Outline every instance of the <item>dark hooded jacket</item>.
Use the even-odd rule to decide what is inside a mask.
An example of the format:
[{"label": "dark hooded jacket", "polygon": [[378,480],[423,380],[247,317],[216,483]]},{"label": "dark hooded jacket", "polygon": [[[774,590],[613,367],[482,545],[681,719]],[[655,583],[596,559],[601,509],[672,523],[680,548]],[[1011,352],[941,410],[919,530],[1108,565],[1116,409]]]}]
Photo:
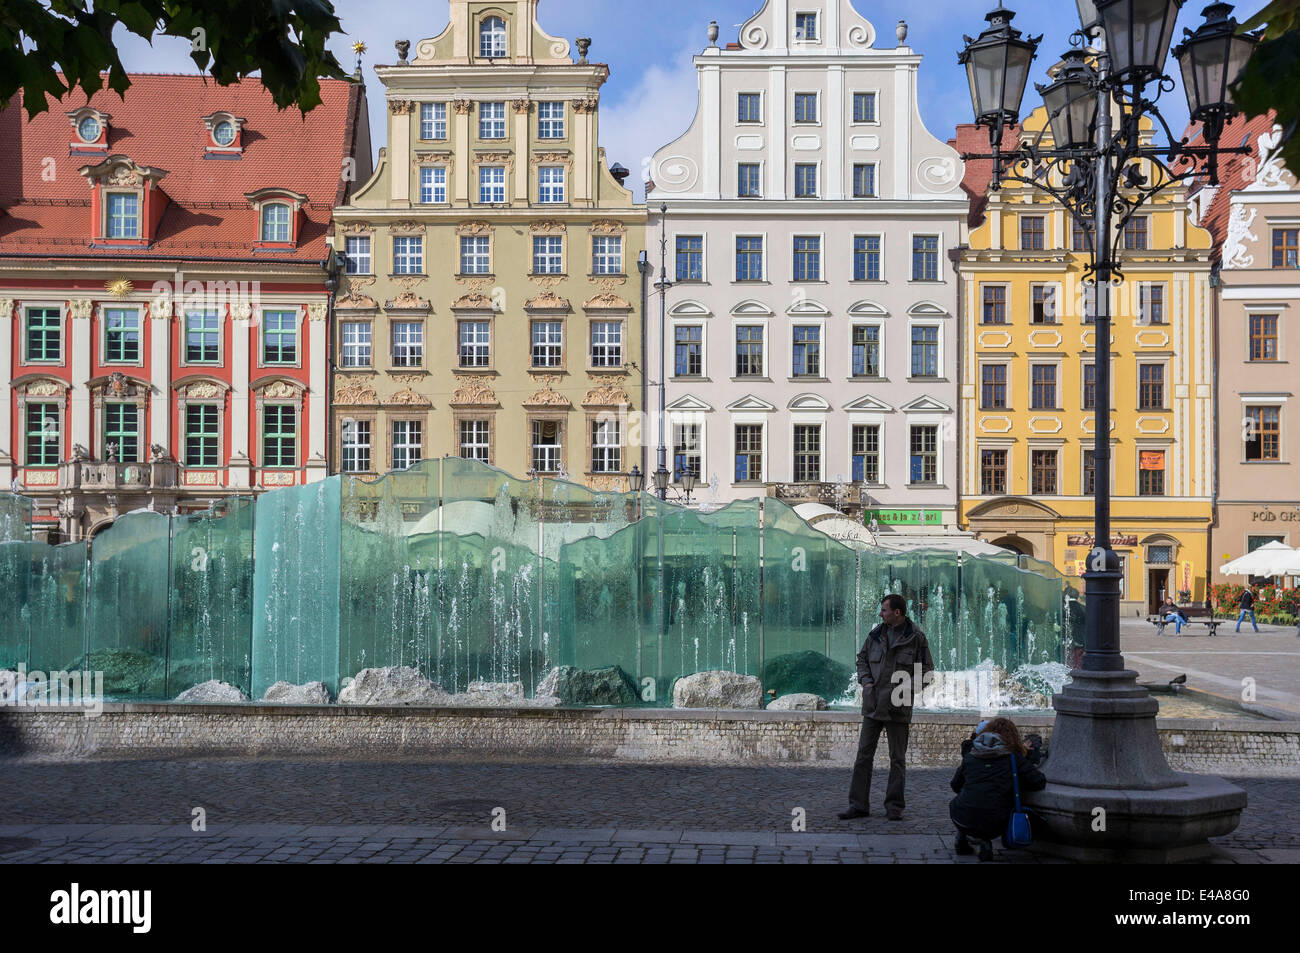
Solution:
[{"label": "dark hooded jacket", "polygon": [[[954,822],[967,831],[989,838],[1001,835],[1014,808],[1014,792],[1012,780],[1012,756],[1000,735],[984,731],[975,738],[952,779],[951,786],[958,796],[950,802],[950,816]],[[1028,758],[1015,757],[1021,795],[1046,788],[1046,777]]]},{"label": "dark hooded jacket", "polygon": [[[863,715],[881,721],[910,722],[913,709],[913,697],[918,703],[923,686],[917,683],[916,675],[918,664],[922,678],[935,669],[925,633],[908,618],[904,623],[902,634],[893,645],[887,645],[886,625],[882,622],[872,629],[856,659],[857,678],[863,689]],[[900,683],[895,677],[895,672],[906,672],[909,680]],[[904,704],[896,705],[894,700],[901,700]]]}]

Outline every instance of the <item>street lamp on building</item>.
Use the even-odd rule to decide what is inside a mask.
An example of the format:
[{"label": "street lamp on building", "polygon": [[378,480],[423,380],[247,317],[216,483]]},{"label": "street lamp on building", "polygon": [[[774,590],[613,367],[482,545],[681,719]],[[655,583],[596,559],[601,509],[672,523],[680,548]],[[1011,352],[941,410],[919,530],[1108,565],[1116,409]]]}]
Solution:
[{"label": "street lamp on building", "polygon": [[[1163,72],[1182,0],[1078,0],[1081,28],[1049,85],[1039,86],[1047,114],[1047,127],[1012,149],[1003,149],[1003,131],[1017,125],[1029,69],[1042,37],[1025,37],[1011,25],[1015,13],[1000,7],[986,16],[990,26],[960,52],[959,62],[966,66],[976,124],[988,126],[991,154],[967,154],[962,158],[993,160],[993,189],[1010,180],[1048,193],[1073,217],[1090,241],[1085,277],[1094,280],[1096,395],[1095,442],[1095,546],[1087,558],[1085,653],[1071,681],[1055,699],[1056,718],[1047,768],[1049,788],[1027,799],[1044,822],[1048,849],[1080,858],[1169,860],[1208,850],[1208,839],[1235,829],[1246,794],[1220,779],[1173,772],[1164,758],[1154,721],[1158,706],[1123,663],[1119,634],[1121,563],[1111,547],[1110,514],[1110,297],[1112,284],[1123,279],[1118,247],[1125,224],[1136,211],[1169,187],[1204,178],[1216,184],[1219,154],[1246,152],[1217,146],[1224,122],[1235,110],[1226,91],[1252,50],[1257,38],[1237,35],[1229,4],[1212,4],[1203,12],[1207,20],[1176,49],[1193,118],[1204,121],[1204,143],[1193,146],[1172,134],[1155,101],[1174,84]],[[1142,120],[1154,120],[1167,136],[1167,145],[1156,144]],[[1107,812],[1105,830],[1093,826],[1098,806]]]}]

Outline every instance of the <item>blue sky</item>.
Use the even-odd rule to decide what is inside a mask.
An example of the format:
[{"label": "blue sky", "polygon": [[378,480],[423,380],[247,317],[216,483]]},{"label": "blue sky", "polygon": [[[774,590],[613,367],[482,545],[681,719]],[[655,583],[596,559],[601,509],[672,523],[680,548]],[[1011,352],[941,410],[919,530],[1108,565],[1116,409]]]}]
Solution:
[{"label": "blue sky", "polygon": [[[691,58],[707,45],[706,26],[715,18],[721,27],[720,44],[738,39],[739,26],[762,7],[762,0],[656,0],[634,3],[624,0],[540,0],[539,19],[547,32],[570,39],[585,35],[592,38],[591,60],[608,63],[612,74],[602,93],[601,140],[611,158],[632,170],[639,198],[645,158],[685,130],[695,112],[696,84]],[[957,123],[970,121],[970,104],[964,74],[955,59],[965,33],[977,36],[996,0],[925,0],[921,4],[899,0],[853,0],[857,10],[875,25],[881,45],[894,46],[894,26],[901,17],[909,22],[908,45],[925,57],[920,70],[920,104],[927,127],[941,139],[950,138]],[[376,150],[385,143],[383,88],[369,66],[397,61],[393,42],[408,38],[413,44],[441,33],[448,21],[448,0],[335,0],[335,8],[348,35],[336,38],[331,48],[349,70],[356,60],[349,47],[358,38],[369,46],[363,60]],[[1078,25],[1074,0],[1009,0],[1007,5],[1018,12],[1014,23],[1027,33],[1044,34],[1032,81],[1045,82],[1045,71],[1068,46],[1068,32]],[[152,46],[119,30],[119,48],[127,70],[141,72],[193,72],[188,42],[161,38]],[[1186,123],[1186,105],[1178,89],[1160,103],[1172,128],[1179,132]],[[1188,0],[1179,19],[1178,35],[1202,22],[1200,0]],[[1265,0],[1247,0],[1236,7],[1236,17],[1243,20],[1265,6]],[[1039,101],[1031,88],[1026,97],[1027,104]]]}]

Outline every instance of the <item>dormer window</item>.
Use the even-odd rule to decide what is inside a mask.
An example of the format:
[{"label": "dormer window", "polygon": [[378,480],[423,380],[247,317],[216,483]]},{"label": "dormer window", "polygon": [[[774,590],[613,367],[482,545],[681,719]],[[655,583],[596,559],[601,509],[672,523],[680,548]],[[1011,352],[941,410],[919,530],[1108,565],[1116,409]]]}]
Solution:
[{"label": "dormer window", "polygon": [[114,155],[95,165],[84,166],[79,171],[89,182],[93,190],[91,238],[94,243],[147,245],[154,238],[154,231],[168,203],[168,198],[158,185],[166,174],[163,170],[138,165],[126,155]]},{"label": "dormer window", "polygon": [[306,196],[285,189],[269,188],[246,194],[246,197],[257,211],[257,229],[254,248],[289,249],[296,247],[302,216],[302,210],[307,200]]},{"label": "dormer window", "polygon": [[262,218],[261,241],[266,242],[289,242],[291,238],[290,211],[289,206],[282,203],[265,203],[262,208]]},{"label": "dormer window", "polygon": [[70,152],[107,152],[107,136],[109,115],[88,106],[66,113],[76,135],[70,145]]},{"label": "dormer window", "polygon": [[498,17],[490,16],[481,21],[479,35],[480,43],[479,56],[487,59],[504,58],[507,54],[507,43],[506,26],[504,20]]},{"label": "dormer window", "polygon": [[242,128],[245,120],[223,110],[202,118],[208,134],[208,141],[205,147],[205,158],[238,159],[242,153]]}]

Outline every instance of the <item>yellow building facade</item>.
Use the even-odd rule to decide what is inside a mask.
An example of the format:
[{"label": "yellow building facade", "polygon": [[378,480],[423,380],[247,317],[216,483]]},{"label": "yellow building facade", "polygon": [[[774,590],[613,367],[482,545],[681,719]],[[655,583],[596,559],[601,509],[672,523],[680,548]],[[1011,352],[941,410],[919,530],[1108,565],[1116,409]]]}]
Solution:
[{"label": "yellow building facade", "polygon": [[[1044,191],[1010,182],[997,191],[978,181],[978,166],[967,174],[967,185],[987,195],[981,220],[973,220],[956,260],[961,279],[960,523],[983,539],[1052,564],[1068,576],[1080,576],[1092,545],[1096,469],[1093,465],[1096,334],[1091,319],[1093,289],[1084,279],[1089,258],[1085,236],[1062,206]],[[1123,277],[1111,289],[1112,422],[1111,427],[1112,544],[1123,560],[1122,613],[1137,616],[1153,611],[1162,599],[1205,600],[1213,485],[1213,344],[1209,233],[1193,224],[1184,188],[1171,188],[1140,208],[1124,230],[1120,255]],[[970,127],[958,137],[962,150],[987,152],[986,132]],[[1046,120],[1041,107],[1025,121],[1022,136],[1035,137]],[[1145,162],[1149,182],[1158,171]]]}]

